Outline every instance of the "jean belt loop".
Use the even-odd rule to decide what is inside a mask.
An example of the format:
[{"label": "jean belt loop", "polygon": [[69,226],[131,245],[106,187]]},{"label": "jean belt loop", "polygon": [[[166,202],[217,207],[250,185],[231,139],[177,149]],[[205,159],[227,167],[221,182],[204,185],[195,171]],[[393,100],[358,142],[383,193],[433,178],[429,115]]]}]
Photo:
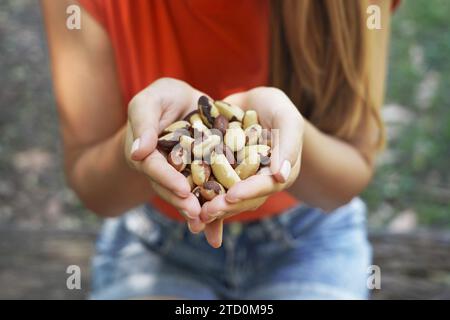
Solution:
[{"label": "jean belt loop", "polygon": [[232,222],[234,223],[230,223],[229,229],[230,231],[230,235],[235,238],[237,238],[241,235],[243,228],[243,227],[242,223],[236,222]]},{"label": "jean belt loop", "polygon": [[242,224],[237,222],[235,222],[227,224],[227,232],[224,232],[224,240],[223,238],[225,249],[230,252],[234,252],[234,247],[238,237],[239,237],[242,232]]},{"label": "jean belt loop", "polygon": [[177,227],[176,225],[175,237],[179,240],[184,240],[186,236],[186,227],[184,223],[178,223]]},{"label": "jean belt loop", "polygon": [[274,241],[277,241],[281,239],[283,231],[281,230],[280,225],[276,223],[273,219],[264,219],[260,222],[265,229],[270,239]]}]

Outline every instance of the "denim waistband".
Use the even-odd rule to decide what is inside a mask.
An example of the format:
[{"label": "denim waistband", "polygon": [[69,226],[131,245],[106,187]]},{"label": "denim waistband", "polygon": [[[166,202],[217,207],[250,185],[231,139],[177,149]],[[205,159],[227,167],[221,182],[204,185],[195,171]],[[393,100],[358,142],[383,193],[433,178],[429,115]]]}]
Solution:
[{"label": "denim waistband", "polygon": [[[358,198],[354,198],[352,201],[330,213],[326,213],[319,209],[300,204],[274,216],[251,222],[233,222],[224,224],[224,243],[228,239],[234,240],[243,234],[251,240],[256,241],[264,241],[268,240],[279,241],[289,241],[286,230],[295,224],[300,226],[302,233],[306,232],[325,220],[343,224],[356,223],[360,220],[365,219],[365,214],[354,214],[360,212],[365,212],[365,204]],[[181,223],[166,216],[147,203],[147,205],[137,208],[131,212],[130,219],[126,219],[127,229],[144,238],[162,236],[171,240],[179,240],[185,237],[196,237],[189,232],[185,223]],[[159,230],[161,234],[157,235],[152,231]]]},{"label": "denim waistband", "polygon": [[[227,238],[236,238],[245,233],[248,238],[257,241],[269,238],[273,240],[278,240],[283,237],[284,231],[284,226],[288,225],[300,215],[306,215],[313,209],[305,205],[300,204],[274,216],[251,222],[236,222],[226,223],[224,226],[224,240]],[[178,238],[182,238],[185,234],[190,235],[186,230],[186,225],[184,224],[169,218],[150,205],[145,205],[144,211],[146,216],[151,220],[156,223],[162,228],[166,230],[170,230],[171,237]],[[136,223],[141,229],[145,227],[145,222]],[[136,230],[136,226],[131,229]],[[147,233],[148,229],[144,232]]]}]

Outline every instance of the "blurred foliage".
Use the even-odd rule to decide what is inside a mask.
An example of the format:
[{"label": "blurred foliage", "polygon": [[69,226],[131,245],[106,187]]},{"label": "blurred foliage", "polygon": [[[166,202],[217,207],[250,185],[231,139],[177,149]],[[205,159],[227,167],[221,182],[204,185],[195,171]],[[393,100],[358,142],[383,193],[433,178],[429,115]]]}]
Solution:
[{"label": "blurred foliage", "polygon": [[390,59],[386,103],[400,105],[412,114],[412,119],[401,126],[399,133],[390,137],[387,152],[393,154],[390,161],[382,162],[379,166],[375,178],[363,195],[373,215],[379,213],[378,209],[384,204],[394,208],[394,214],[406,209],[414,210],[420,223],[427,226],[450,227],[450,81],[450,2],[446,0],[412,0],[403,2],[393,17],[391,38]]}]

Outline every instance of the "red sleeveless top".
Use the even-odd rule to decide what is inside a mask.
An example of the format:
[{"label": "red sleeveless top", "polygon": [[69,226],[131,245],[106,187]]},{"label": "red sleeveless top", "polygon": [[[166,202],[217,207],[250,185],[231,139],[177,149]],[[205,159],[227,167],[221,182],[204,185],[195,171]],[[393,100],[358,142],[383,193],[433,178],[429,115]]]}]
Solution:
[{"label": "red sleeveless top", "polygon": [[[214,98],[219,99],[233,93],[268,84],[269,66],[269,0],[242,0],[238,1],[224,0],[153,0],[78,0],[84,9],[102,25],[111,39],[119,74],[120,85],[126,106],[134,95],[160,77],[171,77],[183,80]],[[228,221],[249,221],[279,213],[299,202],[286,192],[280,192],[273,195],[256,211],[242,213],[226,220]],[[156,196],[150,202],[161,211],[170,217],[179,220],[184,220],[173,206]]]},{"label": "red sleeveless top", "polygon": [[[232,93],[268,84],[269,64],[269,0],[116,0],[78,0],[84,9],[102,25],[110,37],[112,44],[118,69],[120,84],[125,103],[124,110],[133,96],[159,77],[171,77],[183,80],[218,100]],[[242,213],[226,221],[249,221],[279,213],[299,202],[285,191],[273,195],[256,211]],[[167,215],[178,220],[183,220],[175,208],[160,198],[156,197],[150,200],[154,206]],[[393,11],[398,5],[400,0],[392,0]]]}]

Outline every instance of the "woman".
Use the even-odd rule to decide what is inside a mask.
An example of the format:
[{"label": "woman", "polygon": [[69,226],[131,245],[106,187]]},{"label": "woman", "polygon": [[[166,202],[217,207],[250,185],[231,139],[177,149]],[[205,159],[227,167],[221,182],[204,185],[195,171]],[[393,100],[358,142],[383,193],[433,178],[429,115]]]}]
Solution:
[{"label": "woman", "polygon": [[[204,0],[133,1],[81,0],[81,30],[66,29],[66,7],[78,2],[42,0],[50,50],[55,89],[63,136],[66,174],[69,184],[88,208],[107,219],[99,239],[93,269],[93,298],[162,298],[315,299],[367,298],[366,269],[370,262],[370,248],[366,239],[364,204],[357,196],[371,180],[375,154],[383,143],[383,128],[380,118],[385,72],[391,1],[319,1],[219,0],[212,2]],[[164,127],[191,111],[202,93],[257,111],[265,127],[279,129],[279,143],[274,146],[269,175],[256,176],[238,183],[226,193],[200,206],[183,175],[174,170],[155,148],[158,135]],[[381,10],[382,30],[369,30],[366,26],[368,4],[377,4]]]}]

